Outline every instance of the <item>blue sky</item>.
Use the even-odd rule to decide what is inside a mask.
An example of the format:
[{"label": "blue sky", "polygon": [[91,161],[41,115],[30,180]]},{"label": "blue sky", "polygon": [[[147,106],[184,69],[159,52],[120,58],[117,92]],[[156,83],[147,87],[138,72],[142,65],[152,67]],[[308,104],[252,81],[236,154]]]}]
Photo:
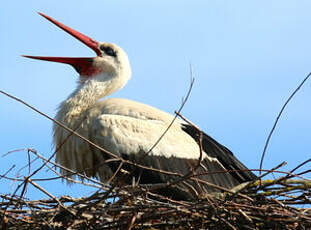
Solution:
[{"label": "blue sky", "polygon": [[[224,145],[231,149],[240,160],[250,168],[258,168],[265,140],[282,105],[293,90],[311,70],[311,1],[268,1],[180,1],[112,1],[82,1],[78,0],[56,1],[13,1],[4,1],[0,10],[0,26],[1,30],[0,43],[0,89],[19,97],[48,115],[54,116],[59,103],[66,98],[76,85],[77,73],[69,66],[21,58],[20,54],[58,56],[94,56],[93,52],[82,44],[40,16],[35,12],[40,11],[85,34],[99,41],[106,41],[118,44],[128,53],[132,67],[133,75],[127,86],[112,96],[128,98],[146,103],[171,113],[178,109],[189,85],[189,62],[193,66],[195,81],[194,88],[182,114]],[[269,169],[285,160],[289,164],[281,170],[289,170],[310,157],[311,99],[311,82],[307,82],[291,102],[282,117],[271,141],[263,167]],[[0,133],[0,155],[19,148],[34,148],[47,158],[52,152],[52,122],[13,100],[0,94],[0,125],[2,129]],[[61,182],[43,182],[39,184],[55,195],[71,194],[75,196],[88,195],[90,190],[75,185],[69,186]],[[15,176],[19,169],[27,163],[27,153],[21,150],[0,159],[0,175],[15,164],[16,168],[10,175]],[[0,193],[10,192],[17,185],[4,179],[0,181]],[[29,198],[46,197],[30,186],[27,194]],[[53,175],[44,170],[36,177],[48,177]]]}]

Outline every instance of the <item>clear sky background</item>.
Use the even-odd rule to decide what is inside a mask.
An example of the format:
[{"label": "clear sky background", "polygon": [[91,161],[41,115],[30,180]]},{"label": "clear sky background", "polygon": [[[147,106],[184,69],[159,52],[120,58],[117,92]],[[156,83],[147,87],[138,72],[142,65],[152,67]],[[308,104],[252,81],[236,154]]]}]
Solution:
[{"label": "clear sky background", "polygon": [[[99,41],[106,41],[118,44],[128,53],[132,67],[133,75],[127,86],[112,96],[132,99],[151,105],[171,113],[178,109],[182,98],[186,93],[190,83],[189,62],[193,65],[195,82],[191,95],[182,113],[186,117],[200,127],[207,133],[232,150],[239,159],[250,168],[259,168],[259,162],[266,138],[281,107],[290,94],[311,70],[311,1],[293,1],[287,0],[265,1],[232,1],[226,0],[205,1],[164,0],[150,1],[82,1],[78,0],[56,1],[3,1],[0,11],[0,89],[19,97],[48,115],[54,116],[59,103],[66,98],[75,87],[78,75],[70,66],[27,59],[20,54],[56,56],[95,56],[91,50],[40,16],[35,12],[40,11],[81,32]],[[46,157],[52,155],[52,122],[19,103],[0,94],[0,175],[15,163],[16,167],[9,176],[28,174],[17,170],[27,163],[27,151],[18,151],[2,158],[3,154],[16,149],[33,148]],[[310,157],[311,137],[311,82],[308,81],[287,107],[271,140],[263,168],[270,169],[285,160],[289,164],[281,170],[289,170]],[[87,195],[92,191],[76,185],[70,186],[60,182],[37,182],[56,196],[68,194],[75,196]],[[7,180],[0,179],[0,193],[7,193],[13,190],[17,184]],[[30,186],[26,196],[32,199],[46,196]],[[54,176],[44,169],[35,177],[40,178]]]}]

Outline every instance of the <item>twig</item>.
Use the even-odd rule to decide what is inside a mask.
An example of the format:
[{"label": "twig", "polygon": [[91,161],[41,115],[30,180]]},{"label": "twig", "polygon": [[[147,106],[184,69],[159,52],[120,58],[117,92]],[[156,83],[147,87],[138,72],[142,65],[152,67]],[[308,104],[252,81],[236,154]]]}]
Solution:
[{"label": "twig", "polygon": [[[141,160],[151,152],[158,144],[165,135],[169,130],[174,123],[177,118],[178,114],[177,116],[176,114],[170,123],[162,134],[158,139],[152,146],[139,160]],[[191,93],[194,83],[194,78],[192,76],[192,68],[190,68],[191,70],[191,74],[190,85],[186,95],[185,99],[183,99],[181,105],[178,110],[178,113],[180,113],[188,99]]]},{"label": "twig", "polygon": [[75,213],[74,213],[62,204],[57,198],[41,187],[30,179],[29,178],[25,178],[25,180],[29,180],[27,181],[32,184],[35,187],[50,197],[58,203],[59,205],[60,206],[67,211],[74,216],[75,216]]},{"label": "twig", "polygon": [[8,169],[4,174],[0,175],[0,179],[5,178],[8,173],[12,170],[14,170],[12,169],[16,167],[16,165],[12,165],[11,168]]},{"label": "twig", "polygon": [[310,162],[311,162],[311,158],[303,162],[296,167],[292,170],[290,172],[292,173],[306,164]]},{"label": "twig", "polygon": [[262,155],[260,163],[260,177],[262,173],[261,171],[263,164],[264,158],[272,135],[281,116],[283,112],[287,105],[293,97],[299,90],[302,86],[308,79],[311,75],[311,73],[309,73],[303,80],[290,96],[286,101],[282,107],[277,117],[269,134],[265,143],[264,149]]},{"label": "twig", "polygon": [[75,131],[69,128],[60,122],[54,119],[30,105],[24,101],[16,97],[5,92],[1,90],[0,89],[0,93],[1,93],[23,104],[41,115],[52,121],[64,129],[85,141],[89,144],[93,146],[99,150],[115,158],[119,158],[118,156],[92,142]]},{"label": "twig", "polygon": [[[87,176],[74,171],[63,166],[58,164],[55,162],[47,161],[49,160],[45,158],[40,154],[36,151],[34,150],[30,151],[45,162],[48,163],[49,163],[56,167],[61,168],[59,169],[65,170],[70,173],[77,175],[82,178],[86,179],[92,182],[101,186],[101,187],[105,187],[105,184],[97,180],[91,179],[93,178],[87,177]],[[37,180],[38,179],[34,179],[33,181]],[[63,176],[62,176],[63,178],[65,177]]]}]

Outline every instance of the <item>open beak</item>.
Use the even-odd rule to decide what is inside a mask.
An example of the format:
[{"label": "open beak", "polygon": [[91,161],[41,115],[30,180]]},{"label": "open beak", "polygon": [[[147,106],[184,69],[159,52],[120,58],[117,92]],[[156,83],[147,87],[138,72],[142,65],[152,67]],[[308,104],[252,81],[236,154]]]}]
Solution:
[{"label": "open beak", "polygon": [[[39,56],[21,55],[24,57],[41,60],[50,61],[68,64],[72,66],[76,69],[76,71],[83,75],[90,75],[87,73],[89,73],[94,71],[93,62],[93,58],[89,57],[55,57],[43,56]],[[39,12],[39,14],[45,18],[71,35],[82,42],[94,51],[99,57],[101,54],[99,47],[98,42],[79,32],[63,24],[44,14]]]}]

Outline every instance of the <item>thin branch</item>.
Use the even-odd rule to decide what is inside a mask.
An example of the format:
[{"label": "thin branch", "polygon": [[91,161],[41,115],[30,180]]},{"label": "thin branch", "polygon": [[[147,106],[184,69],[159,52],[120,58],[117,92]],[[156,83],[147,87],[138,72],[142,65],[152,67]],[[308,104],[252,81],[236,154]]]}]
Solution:
[{"label": "thin branch", "polygon": [[13,170],[14,167],[15,169],[16,165],[12,165],[11,168],[8,169],[4,174],[0,175],[0,181],[2,178],[6,178],[6,176],[9,172]]},{"label": "thin branch", "polygon": [[45,194],[52,198],[54,200],[64,209],[70,213],[75,216],[75,213],[74,213],[62,204],[58,199],[43,188],[31,180],[32,179],[27,178],[29,179],[26,178],[26,180],[30,181],[28,182],[30,183],[35,187]]},{"label": "thin branch", "polygon": [[274,131],[281,116],[283,112],[287,105],[293,97],[299,90],[302,86],[308,79],[311,75],[311,73],[309,73],[303,80],[290,96],[286,101],[282,107],[277,117],[269,134],[265,143],[264,149],[262,155],[260,163],[260,177],[262,173],[261,170],[262,168],[265,155],[270,141],[270,139]]},{"label": "thin branch", "polygon": [[[158,139],[149,150],[144,155],[141,160],[151,152],[158,144],[165,135],[169,130],[174,123],[177,118],[178,115],[176,114],[172,120],[171,122],[166,129]],[[191,93],[194,83],[194,79],[191,75],[190,84],[189,88],[187,92],[186,96],[182,101],[181,105],[178,110],[177,113],[179,113],[181,112],[189,97]],[[191,73],[192,75],[192,67],[191,69]]]},{"label": "thin branch", "polygon": [[41,115],[52,121],[64,129],[85,141],[89,144],[93,146],[99,150],[113,157],[118,158],[119,158],[118,156],[103,148],[94,143],[86,138],[75,131],[66,126],[65,125],[49,116],[30,105],[24,101],[12,95],[1,90],[0,89],[0,93],[1,93],[23,104]]}]

